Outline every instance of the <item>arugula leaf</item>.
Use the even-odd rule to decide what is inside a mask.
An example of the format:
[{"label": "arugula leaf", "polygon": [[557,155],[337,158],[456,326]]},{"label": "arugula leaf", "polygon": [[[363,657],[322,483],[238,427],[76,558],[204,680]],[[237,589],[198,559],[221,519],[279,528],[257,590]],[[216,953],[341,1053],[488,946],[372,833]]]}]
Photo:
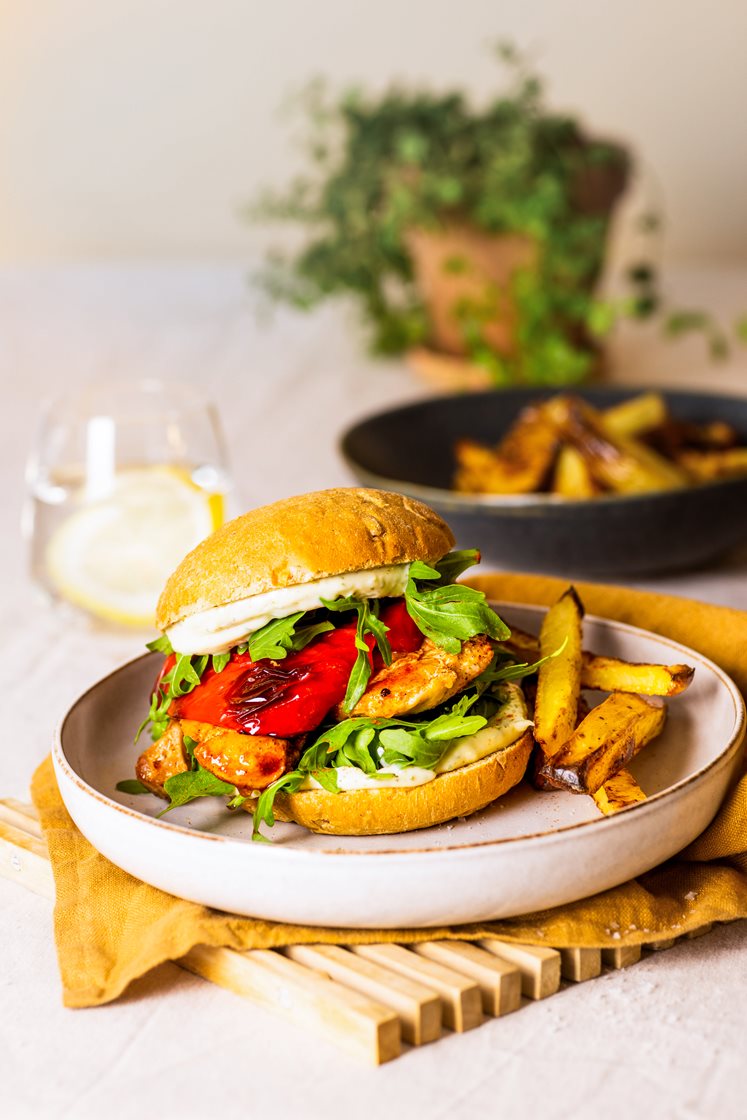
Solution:
[{"label": "arugula leaf", "polygon": [[375,728],[367,726],[355,731],[353,735],[343,746],[337,756],[337,766],[343,764],[356,767],[369,775],[376,773],[376,763],[369,749],[376,736]]},{"label": "arugula leaf", "polygon": [[260,825],[264,823],[269,829],[274,825],[275,819],[273,810],[274,800],[278,793],[282,791],[290,793],[296,792],[309,775],[299,770],[295,770],[284,775],[263,790],[258,799],[254,812],[252,840],[267,841],[260,831]]},{"label": "arugula leaf", "polygon": [[506,640],[511,632],[488,604],[484,593],[460,584],[439,585],[420,590],[412,577],[408,582],[405,594],[407,611],[421,631],[436,644],[452,653],[460,653],[462,641],[480,634],[485,634],[497,641]]},{"label": "arugula leaf", "polygon": [[379,600],[358,599],[352,596],[333,600],[320,599],[324,606],[329,610],[336,612],[354,610],[358,612],[359,616],[363,615],[365,621],[364,628],[364,633],[370,633],[374,638],[385,665],[391,664],[392,652],[387,636],[388,628],[379,617]]},{"label": "arugula leaf", "polygon": [[172,701],[191,692],[199,683],[210,659],[208,655],[189,655],[176,653],[176,663],[161,679],[151,696],[148,714],[139,727],[135,737],[136,744],[145,727],[150,724],[151,737],[154,741],[160,738],[167,730],[170,719],[169,711]]},{"label": "arugula leaf", "polygon": [[436,563],[435,567],[439,574],[443,583],[453,583],[464,571],[480,562],[480,553],[476,548],[467,550],[456,550],[449,553]]},{"label": "arugula leaf", "polygon": [[292,647],[293,651],[297,652],[303,649],[313,640],[321,634],[334,630],[334,624],[329,621],[322,621],[302,628],[295,631],[292,640]]},{"label": "arugula leaf", "polygon": [[254,661],[265,659],[283,660],[289,651],[300,651],[319,635],[334,629],[334,625],[328,621],[319,622],[297,629],[297,624],[306,612],[301,611],[280,619],[274,619],[255,632],[243,643],[237,647],[237,654],[249,653]]},{"label": "arugula leaf", "polygon": [[141,782],[135,779],[119,781],[116,785],[116,790],[129,794],[146,794],[152,792]]},{"label": "arugula leaf", "polygon": [[214,671],[219,674],[223,671],[229,662],[231,657],[230,651],[212,655],[211,663]]},{"label": "arugula leaf", "polygon": [[335,769],[353,765],[372,777],[386,777],[381,771],[383,767],[396,766],[403,768],[417,766],[432,769],[453,740],[476,732],[486,725],[487,718],[467,713],[479,698],[476,692],[464,697],[429,718],[414,720],[353,717],[326,728],[301,756],[296,769],[270,785],[260,794],[254,813],[253,839],[265,840],[260,831],[260,824],[274,825],[273,802],[279,792],[296,792],[308,777],[316,779],[322,787],[332,792],[338,791]]},{"label": "arugula leaf", "polygon": [[386,666],[391,664],[392,654],[391,647],[386,636],[388,628],[380,619],[378,615],[379,605],[378,600],[361,600],[350,596],[335,600],[320,600],[327,609],[337,612],[355,610],[358,614],[355,639],[355,646],[358,652],[357,657],[350,675],[342,707],[345,712],[351,711],[365,691],[372,672],[370,651],[365,638],[366,634],[372,634]]},{"label": "arugula leaf", "polygon": [[312,775],[327,792],[336,793],[340,792],[335,771],[322,769],[318,771],[313,772]]},{"label": "arugula leaf", "polygon": [[165,813],[201,797],[212,796],[234,795],[238,793],[235,786],[225,782],[200,766],[197,770],[190,770],[179,773],[167,779],[164,784],[164,789],[170,799],[170,804],[157,816],[162,817]]},{"label": "arugula leaf", "polygon": [[408,571],[408,579],[413,580],[427,581],[440,580],[440,572],[422,561],[413,561]]},{"label": "arugula leaf", "polygon": [[285,658],[292,647],[292,641],[296,623],[300,620],[305,612],[299,611],[284,618],[272,620],[249,636],[247,643],[247,649],[253,661],[265,659],[281,660]]},{"label": "arugula leaf", "polygon": [[364,637],[365,631],[365,612],[359,609],[355,637],[355,646],[358,652],[353,668],[350,674],[342,707],[346,713],[350,712],[364,693],[372,671],[369,649]]},{"label": "arugula leaf", "polygon": [[168,680],[169,688],[173,698],[185,695],[199,685],[201,677],[206,667],[208,659],[208,655],[201,655],[196,657],[192,655],[177,653],[175,666],[163,679],[162,684]]},{"label": "arugula leaf", "polygon": [[137,743],[144,729],[151,724],[151,736],[154,741],[161,737],[167,728],[170,717],[168,711],[171,701],[168,685],[164,689],[163,685],[166,677],[151,695],[149,711],[136,733],[135,743]]},{"label": "arugula leaf", "polygon": [[[556,650],[533,663],[521,662],[516,662],[510,654],[497,653],[491,663],[473,682],[473,686],[477,688],[479,694],[483,693],[486,689],[500,682],[518,681],[530,675],[534,675],[542,664],[558,656],[566,647],[568,639],[567,636],[562,643]],[[501,657],[505,658],[504,662],[499,661]]]},{"label": "arugula leaf", "polygon": [[151,651],[156,652],[160,652],[167,656],[174,652],[170,640],[166,634],[163,634],[150,642],[146,643],[146,648]]},{"label": "arugula leaf", "polygon": [[[450,653],[460,653],[462,641],[484,633],[495,640],[505,640],[511,632],[488,604],[484,593],[464,585],[449,582],[480,558],[477,550],[463,550],[450,553],[432,567],[419,560],[410,565],[405,593],[405,602],[408,613],[424,635]],[[424,587],[419,587],[417,583],[425,583]]]},{"label": "arugula leaf", "polygon": [[198,741],[184,734],[182,741],[191,772],[200,768],[200,763],[195,757],[194,751],[198,745]]},{"label": "arugula leaf", "polygon": [[428,764],[434,754],[433,762],[437,761],[446,748],[444,744],[454,739],[474,733],[486,724],[485,717],[467,714],[480,695],[476,692],[461,698],[443,710],[434,712],[427,718],[409,720],[396,718],[384,719],[353,717],[325,730],[304,753],[298,764],[298,769],[306,773],[315,772],[324,766],[331,768],[352,763],[368,774],[370,761],[377,770],[393,761],[387,757],[387,751],[396,751],[409,759],[397,765],[416,765],[430,768]]}]

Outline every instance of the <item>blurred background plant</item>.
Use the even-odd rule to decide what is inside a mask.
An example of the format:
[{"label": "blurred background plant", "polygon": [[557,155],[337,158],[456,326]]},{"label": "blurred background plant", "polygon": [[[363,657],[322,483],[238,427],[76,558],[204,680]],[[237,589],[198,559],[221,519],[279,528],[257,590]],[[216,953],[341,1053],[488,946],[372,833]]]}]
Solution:
[{"label": "blurred background plant", "polygon": [[[438,94],[394,88],[376,98],[353,90],[334,101],[321,80],[311,83],[300,100],[308,124],[306,147],[313,171],[293,179],[285,190],[266,190],[249,210],[251,220],[301,223],[309,235],[299,252],[270,251],[255,280],[270,298],[308,310],[331,296],[348,294],[358,301],[374,353],[395,354],[405,351],[450,356],[486,372],[492,382],[561,385],[581,382],[599,371],[599,342],[621,316],[647,319],[663,309],[653,260],[640,258],[626,268],[620,295],[603,299],[598,293],[613,212],[633,173],[632,155],[620,144],[588,136],[574,117],[551,112],[544,102],[542,81],[512,45],[503,43],[496,50],[510,77],[506,91],[482,109],[473,108],[459,90]],[[688,310],[669,313],[662,319],[671,336],[697,330],[706,337],[713,357],[729,348],[725,333],[705,312]],[[643,213],[637,219],[644,235],[654,236],[661,220],[656,213]]]}]

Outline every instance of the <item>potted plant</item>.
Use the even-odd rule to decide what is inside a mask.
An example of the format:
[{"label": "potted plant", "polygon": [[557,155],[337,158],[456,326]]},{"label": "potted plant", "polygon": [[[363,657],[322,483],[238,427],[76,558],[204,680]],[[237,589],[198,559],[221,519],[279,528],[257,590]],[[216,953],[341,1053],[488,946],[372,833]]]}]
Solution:
[{"label": "potted plant", "polygon": [[[254,210],[254,216],[304,223],[310,236],[297,254],[270,254],[258,279],[270,296],[307,308],[332,295],[351,294],[362,308],[374,352],[391,354],[408,351],[479,370],[495,383],[566,384],[583,380],[594,371],[597,339],[615,318],[611,305],[595,299],[594,288],[602,270],[610,217],[631,173],[631,156],[618,144],[589,137],[575,119],[546,109],[539,80],[510,48],[500,51],[512,68],[511,88],[482,109],[472,107],[461,92],[438,94],[391,90],[376,98],[352,93],[330,105],[319,83],[310,90],[306,103],[311,125],[309,150],[316,173],[296,179],[286,191],[265,193]],[[638,294],[625,305],[636,313],[647,314],[655,304],[651,272],[637,269]]]}]

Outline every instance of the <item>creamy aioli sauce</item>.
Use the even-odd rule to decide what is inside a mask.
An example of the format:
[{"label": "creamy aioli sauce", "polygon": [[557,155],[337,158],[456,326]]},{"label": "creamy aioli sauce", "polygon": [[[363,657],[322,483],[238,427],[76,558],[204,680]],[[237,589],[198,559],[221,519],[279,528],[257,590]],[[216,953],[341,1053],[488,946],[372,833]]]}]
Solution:
[{"label": "creamy aioli sauce", "polygon": [[[370,777],[355,766],[335,768],[338,785],[340,791],[383,788],[404,788],[422,785],[433,780],[439,775],[480,760],[515,743],[525,731],[534,725],[528,718],[525,701],[521,689],[514,683],[507,682],[500,686],[506,701],[484,728],[474,734],[454,741],[444,754],[433,770],[416,767],[400,768],[392,766],[378,771],[379,777]],[[322,788],[314,778],[308,777],[299,788],[303,791]]]},{"label": "creamy aioli sauce", "polygon": [[342,574],[253,596],[194,614],[170,627],[166,632],[174,649],[183,654],[209,654],[226,652],[272,620],[285,617],[296,612],[313,610],[322,606],[321,599],[334,599],[353,595],[359,598],[397,597],[404,594],[410,564],[401,564]]}]

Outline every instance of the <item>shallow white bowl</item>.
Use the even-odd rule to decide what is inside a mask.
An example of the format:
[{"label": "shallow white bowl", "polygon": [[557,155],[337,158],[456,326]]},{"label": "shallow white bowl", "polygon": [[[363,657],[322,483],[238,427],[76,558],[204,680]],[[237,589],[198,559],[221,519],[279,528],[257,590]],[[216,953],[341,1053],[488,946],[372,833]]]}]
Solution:
[{"label": "shallow white bowl", "polygon": [[[434,828],[395,836],[345,838],[314,835],[294,825],[275,825],[272,844],[251,843],[251,816],[227,812],[219,798],[193,803],[156,820],[165,803],[152,795],[129,796],[115,791],[116,782],[132,776],[137,753],[132,737],[145,712],[159,662],[157,654],[137,658],[98,683],[77,700],[63,720],[54,744],[54,762],[62,798],[81,832],[107,858],[131,874],[169,893],[230,912],[291,923],[359,928],[399,928],[475,922],[514,916],[588,897],[649,870],[687,846],[712,820],[738,763],[745,730],[745,705],[733,681],[717,666],[694,651],[659,636],[617,622],[586,617],[584,647],[633,661],[685,662],[697,668],[689,691],[670,701],[666,731],[630,765],[649,800],[612,817],[601,817],[591,798],[565,793],[538,793],[524,783],[479,814]],[[537,632],[543,611],[530,606],[496,605],[509,624]]]}]

